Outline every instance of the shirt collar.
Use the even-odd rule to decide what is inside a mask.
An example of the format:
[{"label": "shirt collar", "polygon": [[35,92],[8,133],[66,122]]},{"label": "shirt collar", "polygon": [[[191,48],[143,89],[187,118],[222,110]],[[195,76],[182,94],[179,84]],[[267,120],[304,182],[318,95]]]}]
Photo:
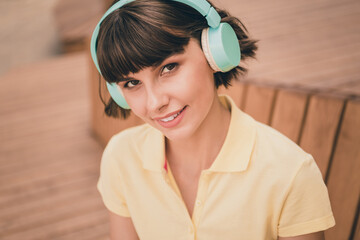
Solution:
[{"label": "shirt collar", "polygon": [[223,105],[227,107],[231,112],[231,117],[229,129],[223,145],[218,155],[213,163],[209,169],[209,171],[218,172],[238,172],[246,170],[250,160],[251,156],[255,143],[256,131],[255,124],[255,120],[248,115],[243,112],[239,109],[231,98],[225,95],[221,95],[219,98]]},{"label": "shirt collar", "polygon": [[[256,131],[254,119],[240,110],[236,105],[231,98],[225,95],[219,96],[221,103],[231,111],[231,117],[229,129],[223,145],[218,155],[212,165],[207,171],[218,172],[238,172],[246,170],[250,160],[255,143]],[[146,136],[145,140],[142,145],[138,145],[138,150],[140,153],[144,168],[148,170],[160,172],[164,170],[165,152],[165,138],[163,134],[152,126],[150,132]]]}]

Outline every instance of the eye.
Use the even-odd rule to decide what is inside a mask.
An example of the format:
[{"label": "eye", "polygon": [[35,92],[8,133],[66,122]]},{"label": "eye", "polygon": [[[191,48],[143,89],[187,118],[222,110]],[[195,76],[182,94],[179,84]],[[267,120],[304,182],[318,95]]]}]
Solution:
[{"label": "eye", "polygon": [[132,88],[139,84],[141,82],[138,80],[129,80],[131,81],[127,81],[124,85],[124,88]]},{"label": "eye", "polygon": [[177,63],[171,63],[166,65],[162,68],[161,75],[170,73],[171,72],[175,70],[178,65]]}]

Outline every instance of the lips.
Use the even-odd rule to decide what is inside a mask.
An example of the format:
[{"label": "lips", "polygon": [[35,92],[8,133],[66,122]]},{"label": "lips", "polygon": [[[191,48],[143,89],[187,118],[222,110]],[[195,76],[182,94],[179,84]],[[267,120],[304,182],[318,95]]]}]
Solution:
[{"label": "lips", "polygon": [[184,107],[183,109],[176,113],[168,117],[160,119],[159,120],[163,122],[168,122],[174,120],[177,116],[181,114],[181,112],[186,108]]},{"label": "lips", "polygon": [[179,124],[185,113],[187,106],[175,112],[170,113],[163,117],[159,118],[154,118],[160,125],[166,128],[174,127]]}]

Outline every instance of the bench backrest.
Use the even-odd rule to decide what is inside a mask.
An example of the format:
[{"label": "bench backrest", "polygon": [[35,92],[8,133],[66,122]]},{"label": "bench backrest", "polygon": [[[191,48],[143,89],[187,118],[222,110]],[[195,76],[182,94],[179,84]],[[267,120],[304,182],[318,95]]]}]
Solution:
[{"label": "bench backrest", "polygon": [[221,89],[220,92],[230,94],[241,109],[248,113],[257,120],[274,127],[299,145],[306,151],[313,155],[321,171],[327,185],[337,226],[326,231],[326,239],[332,240],[347,239],[360,239],[359,206],[360,182],[360,97],[341,95],[334,93],[314,92],[304,89],[292,89],[281,87],[263,86],[252,83],[238,83],[228,90]]},{"label": "bench backrest", "polygon": [[[257,120],[269,125],[278,130],[302,147],[306,151],[313,155],[321,171],[327,185],[336,221],[336,226],[326,231],[326,239],[330,240],[349,239],[360,239],[359,203],[360,183],[360,98],[358,97],[310,91],[303,89],[296,89],[259,85],[252,82],[244,83],[235,82],[230,89],[219,89],[219,93],[225,93],[231,96],[238,106]],[[106,117],[103,111],[104,107],[99,98],[99,88],[98,75],[94,66],[92,70],[91,86],[92,108],[92,128],[101,141],[105,145],[112,135],[126,128],[143,123],[140,119],[133,115],[126,120],[113,119]],[[106,100],[109,95],[103,85],[100,91]]]}]

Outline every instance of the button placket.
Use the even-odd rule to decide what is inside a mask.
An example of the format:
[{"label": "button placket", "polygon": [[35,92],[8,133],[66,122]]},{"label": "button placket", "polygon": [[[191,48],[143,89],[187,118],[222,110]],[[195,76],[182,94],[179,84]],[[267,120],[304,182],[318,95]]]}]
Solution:
[{"label": "button placket", "polygon": [[195,226],[197,226],[199,222],[199,218],[202,210],[203,208],[207,193],[208,183],[209,179],[208,178],[208,173],[203,172],[200,177],[199,182],[198,190],[193,213],[193,219],[192,219]]},{"label": "button placket", "polygon": [[193,224],[192,223],[189,227],[189,232],[190,234],[189,239],[195,240],[196,238],[195,228]]}]

